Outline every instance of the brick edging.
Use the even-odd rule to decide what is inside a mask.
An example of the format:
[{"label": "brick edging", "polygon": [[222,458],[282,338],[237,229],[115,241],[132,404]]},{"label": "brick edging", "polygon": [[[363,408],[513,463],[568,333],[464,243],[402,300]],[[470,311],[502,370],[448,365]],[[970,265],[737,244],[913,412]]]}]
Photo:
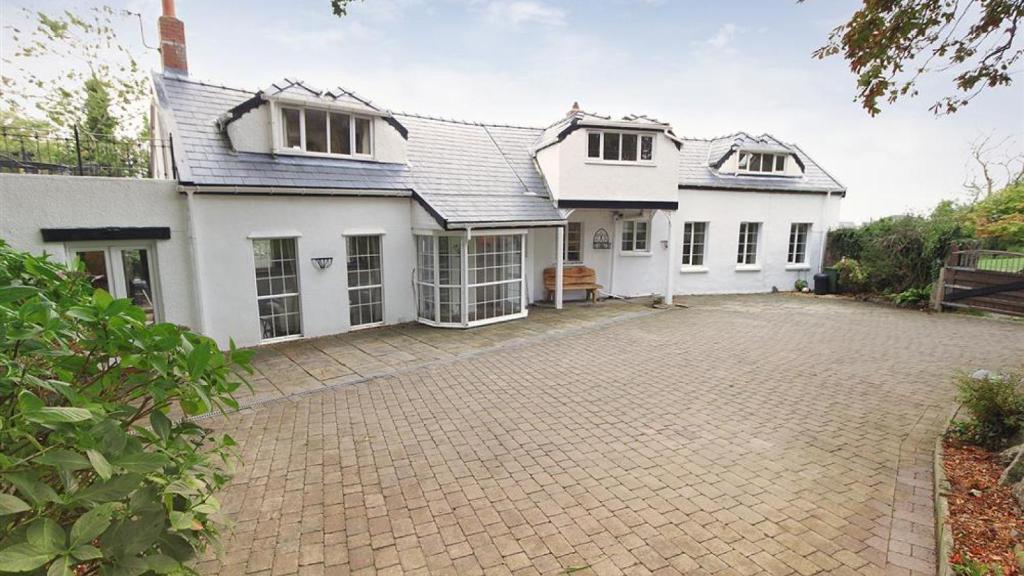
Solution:
[{"label": "brick edging", "polygon": [[933,462],[934,468],[933,478],[934,482],[933,490],[935,511],[936,567],[937,576],[953,576],[954,572],[949,560],[954,545],[951,528],[949,522],[949,511],[947,494],[952,490],[945,473],[944,462],[944,440],[949,428],[962,406],[958,405],[952,412],[943,428],[943,432],[935,441]]}]

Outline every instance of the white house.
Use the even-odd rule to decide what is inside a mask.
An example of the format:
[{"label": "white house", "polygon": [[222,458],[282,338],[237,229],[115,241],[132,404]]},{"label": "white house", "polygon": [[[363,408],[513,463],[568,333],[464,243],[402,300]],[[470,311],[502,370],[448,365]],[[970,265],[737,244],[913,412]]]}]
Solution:
[{"label": "white house", "polygon": [[[345,89],[320,90],[295,79],[277,82],[255,92],[197,82],[186,75],[183,28],[172,12],[161,19],[165,70],[153,75],[153,133],[172,144],[156,151],[153,164],[158,182],[119,188],[115,180],[36,176],[3,176],[0,235],[16,246],[81,259],[123,296],[144,285],[155,318],[188,324],[226,344],[230,337],[242,345],[332,334],[370,326],[415,321],[441,327],[467,327],[524,317],[530,304],[545,298],[543,270],[582,266],[593,269],[606,295],[627,296],[787,290],[819,269],[825,233],[836,224],[845,189],[798,147],[770,137],[739,133],[713,140],[683,139],[666,123],[640,115],[614,119],[574,109],[546,128],[473,123],[391,112]],[[560,281],[554,295],[555,305],[584,294],[563,291]],[[113,194],[133,199],[90,209]],[[92,182],[60,196],[53,181],[72,186]]]}]

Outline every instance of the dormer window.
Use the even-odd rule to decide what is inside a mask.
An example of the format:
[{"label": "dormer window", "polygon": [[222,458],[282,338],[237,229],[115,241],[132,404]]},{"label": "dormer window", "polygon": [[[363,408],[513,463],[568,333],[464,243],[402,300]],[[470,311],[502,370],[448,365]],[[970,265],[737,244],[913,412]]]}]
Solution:
[{"label": "dormer window", "polygon": [[654,136],[639,134],[632,132],[602,131],[589,131],[588,138],[587,158],[591,160],[614,162],[653,162]]},{"label": "dormer window", "polygon": [[786,169],[787,155],[783,154],[761,153],[740,152],[738,159],[738,171],[743,172],[769,174],[776,173],[785,173]]},{"label": "dormer window", "polygon": [[280,110],[282,147],[289,151],[346,156],[360,156],[367,157],[372,155],[372,128],[371,119],[350,114],[310,108],[305,109],[282,106]]}]

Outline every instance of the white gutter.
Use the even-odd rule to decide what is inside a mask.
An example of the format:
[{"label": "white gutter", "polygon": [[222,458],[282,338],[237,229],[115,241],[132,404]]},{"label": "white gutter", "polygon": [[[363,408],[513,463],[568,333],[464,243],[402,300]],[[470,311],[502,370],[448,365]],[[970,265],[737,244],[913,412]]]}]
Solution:
[{"label": "white gutter", "polygon": [[265,187],[230,185],[221,186],[190,185],[182,186],[183,190],[204,194],[240,195],[247,194],[273,196],[277,195],[314,196],[349,196],[356,197],[367,196],[408,198],[412,196],[412,191],[405,189],[349,189],[333,188],[285,187],[269,186]]},{"label": "white gutter", "polygon": [[200,248],[198,228],[196,222],[196,208],[194,202],[193,191],[185,187],[180,187],[186,195],[186,208],[188,219],[189,240],[191,257],[194,299],[198,324],[196,332],[205,334],[206,322],[201,279]]},{"label": "white gutter", "polygon": [[503,222],[481,223],[457,223],[449,224],[448,230],[469,230],[473,228],[479,229],[524,228],[565,226],[566,220],[547,220],[545,221],[525,221]]}]

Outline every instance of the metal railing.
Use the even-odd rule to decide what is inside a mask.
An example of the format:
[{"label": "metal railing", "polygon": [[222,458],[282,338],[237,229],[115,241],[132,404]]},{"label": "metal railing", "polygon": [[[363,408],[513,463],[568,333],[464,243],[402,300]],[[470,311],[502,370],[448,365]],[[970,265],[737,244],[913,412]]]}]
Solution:
[{"label": "metal railing", "polygon": [[95,135],[82,131],[76,126],[69,130],[42,130],[0,126],[0,172],[10,173],[147,178],[152,177],[152,158],[169,150],[169,142],[157,139],[134,139]]},{"label": "metal railing", "polygon": [[1004,273],[1024,275],[1024,253],[994,250],[973,249],[969,250],[952,250],[947,264],[954,267]]}]

